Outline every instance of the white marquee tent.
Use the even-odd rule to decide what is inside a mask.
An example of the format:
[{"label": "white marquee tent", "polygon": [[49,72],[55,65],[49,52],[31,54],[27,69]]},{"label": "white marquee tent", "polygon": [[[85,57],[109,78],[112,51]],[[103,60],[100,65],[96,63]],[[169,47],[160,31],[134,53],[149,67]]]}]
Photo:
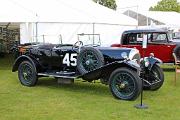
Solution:
[{"label": "white marquee tent", "polygon": [[175,12],[171,11],[137,11],[139,12],[131,10],[127,10],[125,13],[125,14],[128,13],[127,15],[131,16],[132,17],[136,16],[138,14],[138,19],[142,26],[138,26],[139,29],[165,29],[171,31],[179,31],[180,27],[180,13]]},{"label": "white marquee tent", "polygon": [[180,19],[180,14],[176,12],[171,11],[173,12],[156,11],[140,11],[139,14],[141,14],[149,18],[153,19],[162,23],[165,25],[180,26],[180,21],[179,23]]},{"label": "white marquee tent", "polygon": [[140,24],[141,25],[152,25],[149,27],[154,26],[167,26],[180,27],[180,13],[172,11],[140,11],[132,10],[128,10],[123,13],[130,17],[138,19],[137,18],[137,16]]},{"label": "white marquee tent", "polygon": [[[42,42],[42,35],[46,35],[45,43],[46,42],[56,43],[60,42],[58,37],[60,33],[64,41],[69,42],[70,40],[73,44],[77,39],[77,34],[82,33],[94,33],[101,34],[101,38],[104,44],[108,44],[114,41],[119,41],[120,35],[123,30],[128,28],[133,26],[133,28],[137,25],[137,21],[133,19],[122,14],[117,14],[116,12],[105,7],[97,4],[89,0],[47,0],[42,2],[41,0],[3,0],[4,6],[8,6],[10,8],[4,12],[0,12],[1,17],[0,22],[16,22],[20,23],[21,39],[21,43],[30,42],[35,41]],[[48,37],[52,35],[55,37]]]},{"label": "white marquee tent", "polygon": [[27,10],[21,6],[15,5],[15,3],[13,1],[9,0],[1,0],[0,15],[1,16],[0,19],[1,24],[3,21],[3,23],[10,22],[18,22],[16,23],[25,22],[34,22],[36,19],[34,13],[31,13],[31,11]]}]

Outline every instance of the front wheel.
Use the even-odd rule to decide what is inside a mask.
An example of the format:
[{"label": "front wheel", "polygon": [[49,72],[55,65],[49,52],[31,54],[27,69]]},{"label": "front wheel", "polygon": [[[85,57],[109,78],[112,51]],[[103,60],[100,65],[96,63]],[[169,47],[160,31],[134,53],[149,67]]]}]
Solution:
[{"label": "front wheel", "polygon": [[22,85],[29,86],[34,86],[37,82],[37,75],[35,66],[31,65],[33,64],[28,61],[24,61],[19,65],[18,70],[18,76],[20,81]]},{"label": "front wheel", "polygon": [[125,68],[119,68],[113,71],[111,75],[110,74],[109,83],[109,87],[112,94],[115,98],[125,100],[132,100],[136,99],[139,95],[141,91],[142,83],[142,82],[138,75],[136,71],[130,70],[132,69],[127,68],[123,67]]},{"label": "front wheel", "polygon": [[149,90],[157,90],[163,85],[164,79],[164,75],[163,71],[160,67],[159,65],[155,64],[149,72],[150,73],[146,75],[149,75],[146,77],[148,82],[151,84],[149,85],[145,85],[148,83],[144,83],[144,89]]}]

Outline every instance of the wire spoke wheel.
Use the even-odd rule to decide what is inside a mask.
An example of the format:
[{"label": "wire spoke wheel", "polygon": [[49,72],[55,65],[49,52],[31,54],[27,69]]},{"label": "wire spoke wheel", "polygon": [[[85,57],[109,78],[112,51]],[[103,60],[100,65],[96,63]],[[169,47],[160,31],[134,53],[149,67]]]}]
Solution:
[{"label": "wire spoke wheel", "polygon": [[147,79],[148,79],[148,83],[149,81],[152,85],[148,88],[144,88],[147,89],[153,90],[157,90],[163,85],[164,79],[164,75],[162,70],[156,63],[152,68]]},{"label": "wire spoke wheel", "polygon": [[123,73],[120,73],[114,76],[113,81],[112,88],[113,86],[113,91],[115,91],[120,92],[118,93],[122,96],[130,96],[133,92],[135,88],[135,84],[133,80],[131,79],[133,79],[129,74],[125,73],[121,72]]},{"label": "wire spoke wheel", "polygon": [[161,81],[159,73],[155,70],[152,70],[149,77],[150,77],[151,83],[152,83],[156,82]]},{"label": "wire spoke wheel", "polygon": [[113,72],[110,77],[110,82],[109,86],[111,91],[114,96],[115,97],[119,99],[130,100],[132,100],[138,97],[140,93],[141,89],[141,80],[135,72],[126,68],[119,68],[114,71]]},{"label": "wire spoke wheel", "polygon": [[22,76],[23,74],[22,78],[23,77],[25,81],[29,82],[32,81],[32,69],[30,65],[26,63],[27,64],[23,64],[22,67]]},{"label": "wire spoke wheel", "polygon": [[[90,73],[97,69],[103,66],[104,64],[104,57],[102,53],[97,49],[93,47],[82,47],[80,52],[78,56],[77,57],[77,69],[81,75],[85,75],[85,74],[87,75],[83,77],[84,80],[91,81],[97,79],[99,79],[101,74],[101,71],[96,72],[92,74]],[[91,74],[88,74],[89,73]]]},{"label": "wire spoke wheel", "polygon": [[34,66],[28,61],[24,61],[19,65],[18,72],[19,79],[22,85],[28,86],[32,86],[36,84],[37,80],[36,70]]},{"label": "wire spoke wheel", "polygon": [[92,71],[104,65],[104,58],[102,54],[98,49],[91,47],[83,47],[78,56],[77,61],[77,67],[78,71],[82,74],[84,74],[90,71]]},{"label": "wire spoke wheel", "polygon": [[83,65],[85,70],[87,71],[91,71],[101,66],[99,65],[101,64],[99,64],[97,56],[90,51],[86,51],[85,55],[83,56],[82,56],[81,60],[82,58],[81,62],[82,60],[82,65]]}]

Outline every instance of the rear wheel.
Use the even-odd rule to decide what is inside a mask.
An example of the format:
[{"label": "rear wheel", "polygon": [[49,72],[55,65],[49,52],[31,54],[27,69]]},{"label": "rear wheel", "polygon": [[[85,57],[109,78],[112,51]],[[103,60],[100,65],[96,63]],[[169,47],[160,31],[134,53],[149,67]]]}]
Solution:
[{"label": "rear wheel", "polygon": [[142,83],[141,80],[136,72],[137,71],[130,70],[132,69],[124,68],[119,68],[115,70],[114,70],[110,76],[109,81],[109,87],[112,94],[115,98],[125,100],[132,100],[136,99],[139,95],[141,91],[141,87]]},{"label": "rear wheel", "polygon": [[37,78],[38,80],[37,75],[37,74],[35,66],[34,66],[28,61],[24,61],[19,65],[18,70],[18,76],[20,81],[22,85],[29,86],[34,86],[37,82]]}]

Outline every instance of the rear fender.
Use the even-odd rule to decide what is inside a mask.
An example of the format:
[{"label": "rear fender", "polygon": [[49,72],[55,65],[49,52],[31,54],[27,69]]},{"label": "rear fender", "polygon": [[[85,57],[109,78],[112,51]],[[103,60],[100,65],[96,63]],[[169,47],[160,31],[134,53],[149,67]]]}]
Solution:
[{"label": "rear fender", "polygon": [[[116,69],[122,67],[126,67],[133,70],[138,72],[139,75],[140,71],[140,66],[134,62],[132,61],[118,61],[108,64],[105,65],[99,68],[84,74],[78,77],[79,78],[83,78],[81,79],[92,81],[90,80],[95,80],[106,77],[109,77],[112,72]],[[98,77],[93,77],[97,75],[98,75]]]},{"label": "rear fender", "polygon": [[13,72],[17,71],[19,66],[23,61],[27,61],[31,62],[31,63],[34,67],[35,69],[37,65],[35,61],[37,60],[34,60],[34,59],[30,57],[25,55],[22,55],[18,57],[15,61],[12,68],[12,72]]}]

